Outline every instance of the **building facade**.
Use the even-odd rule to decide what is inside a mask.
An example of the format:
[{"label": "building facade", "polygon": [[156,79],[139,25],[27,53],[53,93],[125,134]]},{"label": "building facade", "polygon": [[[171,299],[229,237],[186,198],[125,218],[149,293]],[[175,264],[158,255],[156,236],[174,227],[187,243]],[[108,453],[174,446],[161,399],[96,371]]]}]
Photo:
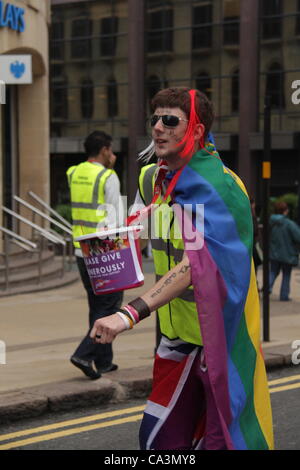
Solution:
[{"label": "building facade", "polygon": [[[33,191],[47,202],[50,196],[49,147],[49,51],[49,39],[50,3],[46,0],[9,0],[11,1],[0,1],[0,80],[7,80],[3,63],[9,56],[14,55],[13,62],[8,70],[13,72],[12,82],[9,77],[6,85],[6,104],[0,104],[0,204],[16,210],[12,197],[15,193],[26,200],[29,189]],[[25,69],[24,57],[30,58],[31,68],[32,79],[25,85],[22,80],[22,75]],[[4,220],[1,210],[0,225],[14,226],[16,222]],[[27,230],[21,227],[21,233],[26,235]],[[24,216],[30,215],[24,210],[20,210]]]},{"label": "building facade", "polygon": [[[131,182],[126,172],[130,161],[135,155],[128,155],[128,139],[131,118],[139,122],[149,116],[149,103],[152,96],[160,89],[167,86],[186,86],[195,87],[205,92],[213,102],[216,115],[213,130],[217,146],[226,165],[240,173],[246,182],[249,191],[260,199],[261,162],[263,155],[264,101],[268,94],[271,104],[272,154],[272,174],[271,193],[276,195],[289,191],[297,192],[300,179],[300,106],[292,102],[293,84],[300,76],[300,0],[155,0],[92,0],[84,1],[52,0],[52,22],[50,47],[51,67],[51,151],[52,173],[60,176],[52,179],[52,203],[62,202],[67,196],[64,172],[68,166],[83,159],[82,140],[93,129],[102,129],[113,135],[117,151],[120,155],[117,169],[123,183],[123,190],[128,192]],[[132,57],[139,57],[141,73],[136,73],[137,80],[143,80],[143,90],[137,92],[136,100],[143,101],[143,110],[133,117],[131,103],[134,87],[138,90],[140,82],[133,83],[135,74],[130,70]],[[137,3],[144,5],[143,38],[143,57],[140,52],[140,41],[132,41],[132,30],[136,16]],[[149,140],[149,130],[145,125],[139,136],[137,147],[143,148]],[[243,161],[247,163],[244,171]]]}]

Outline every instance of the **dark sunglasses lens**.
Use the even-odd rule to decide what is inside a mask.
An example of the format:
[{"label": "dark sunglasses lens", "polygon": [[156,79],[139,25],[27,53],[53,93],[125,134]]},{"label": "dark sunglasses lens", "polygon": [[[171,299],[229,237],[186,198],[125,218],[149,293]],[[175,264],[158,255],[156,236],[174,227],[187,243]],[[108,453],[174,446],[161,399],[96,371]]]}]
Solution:
[{"label": "dark sunglasses lens", "polygon": [[165,126],[170,127],[176,127],[179,123],[179,118],[177,116],[169,115],[165,115],[162,117],[162,121]]},{"label": "dark sunglasses lens", "polygon": [[179,119],[177,116],[169,115],[165,115],[161,116],[157,115],[153,115],[150,119],[150,123],[151,127],[154,127],[159,120],[161,118],[162,118],[162,122],[164,126],[169,127],[176,127],[179,123]]},{"label": "dark sunglasses lens", "polygon": [[150,123],[151,127],[154,127],[160,118],[161,117],[157,115],[153,115],[150,119]]}]

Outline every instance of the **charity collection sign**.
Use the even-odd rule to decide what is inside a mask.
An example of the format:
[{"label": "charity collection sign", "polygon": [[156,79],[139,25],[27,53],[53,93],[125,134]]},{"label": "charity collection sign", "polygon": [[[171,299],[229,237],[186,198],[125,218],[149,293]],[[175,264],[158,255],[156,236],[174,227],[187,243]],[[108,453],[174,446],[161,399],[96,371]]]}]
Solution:
[{"label": "charity collection sign", "polygon": [[0,80],[7,84],[32,84],[32,55],[7,55],[3,54],[5,55],[0,55]]},{"label": "charity collection sign", "polygon": [[98,295],[116,292],[141,286],[144,281],[144,276],[141,269],[142,261],[138,239],[136,237],[136,230],[140,230],[140,227],[121,227],[123,228],[114,229],[81,236],[74,240],[79,241],[87,270],[94,293]]}]

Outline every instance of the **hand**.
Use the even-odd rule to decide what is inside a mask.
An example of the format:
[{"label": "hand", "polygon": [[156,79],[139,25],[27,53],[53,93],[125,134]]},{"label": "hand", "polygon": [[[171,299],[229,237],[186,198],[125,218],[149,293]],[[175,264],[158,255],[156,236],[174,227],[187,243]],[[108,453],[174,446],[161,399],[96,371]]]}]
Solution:
[{"label": "hand", "polygon": [[[112,314],[112,315],[104,317],[95,321],[94,325],[90,334],[90,336],[94,341],[95,343],[99,344],[104,344],[111,343],[115,338],[118,334],[125,330],[126,330],[126,326],[123,320],[116,314]],[[98,335],[101,338],[97,338]]]}]

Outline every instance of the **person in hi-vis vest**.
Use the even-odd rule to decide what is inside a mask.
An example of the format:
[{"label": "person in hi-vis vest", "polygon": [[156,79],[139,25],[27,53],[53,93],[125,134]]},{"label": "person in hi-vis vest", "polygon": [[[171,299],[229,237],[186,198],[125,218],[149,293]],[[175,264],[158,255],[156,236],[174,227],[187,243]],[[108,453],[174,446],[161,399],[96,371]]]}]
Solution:
[{"label": "person in hi-vis vest", "polygon": [[[123,225],[124,213],[120,191],[120,183],[117,175],[113,168],[117,157],[112,150],[112,137],[101,131],[94,131],[85,139],[84,146],[88,158],[86,161],[71,167],[67,170],[67,174],[72,208],[73,230],[73,238],[98,231],[102,227],[113,227]],[[97,319],[113,314],[118,310],[122,303],[123,293],[119,292],[108,294],[94,295],[79,243],[74,241],[75,253],[77,263],[83,284],[87,292],[89,308],[89,330],[70,359],[73,365],[82,370],[85,375],[91,379],[99,379],[102,373],[110,372],[116,370],[118,366],[112,362],[113,358],[112,344],[95,344],[90,337],[90,330]],[[105,210],[111,207],[115,210]]]},{"label": "person in hi-vis vest", "polygon": [[274,448],[271,404],[264,361],[260,341],[260,307],[253,258],[253,227],[250,201],[244,184],[236,174],[224,165],[210,134],[214,118],[213,106],[205,94],[198,90],[185,87],[174,87],[161,90],[152,98],[150,108],[152,115],[149,120],[153,142],[139,155],[148,163],[157,156],[157,164],[144,166],[141,170],[136,204],[140,207],[126,220],[130,225],[149,220],[154,263],[157,282],[143,294],[124,305],[114,315],[96,320],[90,336],[98,344],[109,344],[123,331],[138,327],[138,323],[158,309],[159,325],[162,336],[154,358],[152,389],[145,408],[139,434],[141,450],[265,450]]}]

